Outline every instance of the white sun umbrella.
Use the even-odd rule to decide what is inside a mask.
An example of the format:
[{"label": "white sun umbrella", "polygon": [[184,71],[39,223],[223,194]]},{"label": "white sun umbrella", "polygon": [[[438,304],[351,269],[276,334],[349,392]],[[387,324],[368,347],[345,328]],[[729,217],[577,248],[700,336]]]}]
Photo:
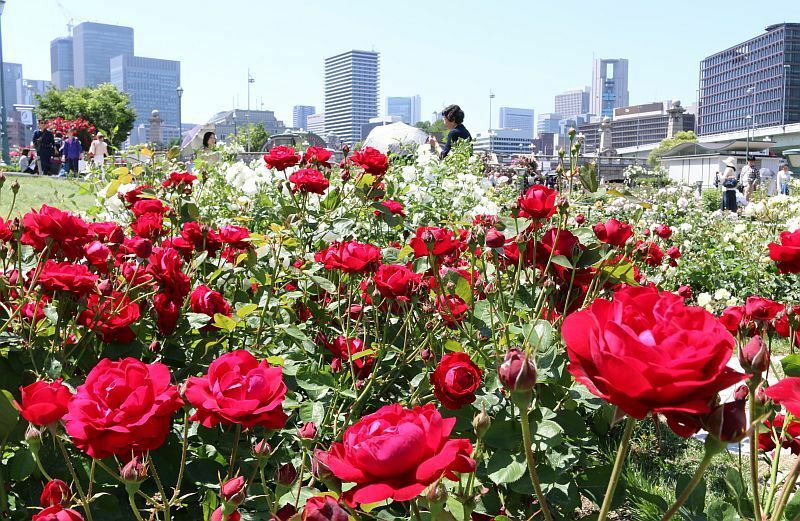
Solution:
[{"label": "white sun umbrella", "polygon": [[402,122],[396,122],[389,124],[376,127],[371,131],[364,142],[364,147],[368,146],[376,149],[384,153],[393,152],[397,151],[409,146],[413,148],[419,145],[426,143],[428,139],[427,133],[420,129],[406,124]]},{"label": "white sun umbrella", "polygon": [[184,134],[181,144],[181,151],[187,150],[191,152],[202,148],[203,135],[207,132],[215,132],[215,125],[206,123],[197,125]]}]

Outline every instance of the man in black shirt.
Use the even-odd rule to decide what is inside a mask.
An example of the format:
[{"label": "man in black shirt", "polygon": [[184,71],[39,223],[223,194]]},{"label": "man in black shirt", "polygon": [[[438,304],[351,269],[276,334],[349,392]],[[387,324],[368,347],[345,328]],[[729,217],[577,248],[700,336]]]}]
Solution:
[{"label": "man in black shirt", "polygon": [[[464,139],[468,141],[471,140],[471,135],[467,129],[463,126],[464,112],[458,105],[450,105],[442,111],[442,114],[445,125],[449,130],[444,147],[441,149],[440,156],[442,158],[446,157],[449,153],[453,145],[459,140]],[[435,138],[432,136],[430,142],[434,147],[439,148]]]},{"label": "man in black shirt", "polygon": [[55,144],[55,140],[51,131],[47,129],[44,121],[39,120],[39,129],[33,133],[33,144],[36,150],[39,163],[39,172],[48,176],[51,172],[51,160],[53,153]]}]

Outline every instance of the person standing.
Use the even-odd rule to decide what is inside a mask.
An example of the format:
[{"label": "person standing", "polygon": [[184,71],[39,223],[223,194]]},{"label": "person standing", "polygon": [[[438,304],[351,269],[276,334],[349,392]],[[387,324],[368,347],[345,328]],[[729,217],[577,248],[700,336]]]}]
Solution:
[{"label": "person standing", "polygon": [[789,195],[789,182],[793,173],[789,169],[789,164],[784,162],[781,165],[777,174],[777,182],[779,193],[785,195]]},{"label": "person standing", "polygon": [[93,158],[93,162],[96,167],[102,168],[106,157],[108,156],[108,146],[104,139],[103,134],[98,132],[96,135],[95,139],[90,146],[89,155]]},{"label": "person standing", "polygon": [[468,141],[471,140],[471,135],[468,130],[464,127],[463,123],[465,115],[463,110],[457,105],[450,105],[442,111],[443,120],[446,126],[449,130],[444,147],[440,149],[438,142],[435,137],[431,136],[429,142],[434,148],[440,151],[440,157],[443,159],[448,155],[453,145],[458,141],[463,139]]},{"label": "person standing", "polygon": [[82,145],[77,136],[77,132],[72,131],[70,136],[64,143],[62,150],[62,155],[66,168],[66,175],[69,176],[73,171],[76,178],[79,174],[79,162],[82,158],[83,154],[83,150]]},{"label": "person standing", "polygon": [[758,184],[758,173],[755,167],[755,158],[751,156],[747,156],[747,164],[741,169],[741,181],[744,192],[745,198],[749,201]]},{"label": "person standing", "polygon": [[40,174],[48,175],[51,170],[51,158],[53,154],[55,144],[55,140],[53,134],[46,126],[45,120],[39,120],[39,130],[34,132],[33,139],[33,144],[37,154],[38,160],[38,170]]},{"label": "person standing", "polygon": [[776,194],[776,176],[774,172],[770,168],[766,167],[760,168],[758,173],[759,179],[760,184],[766,188],[768,198]]},{"label": "person standing", "polygon": [[723,189],[722,202],[722,210],[727,210],[735,213],[738,209],[737,196],[737,190],[738,180],[736,172],[736,161],[734,157],[729,157],[723,161],[726,167],[722,175],[722,185]]}]

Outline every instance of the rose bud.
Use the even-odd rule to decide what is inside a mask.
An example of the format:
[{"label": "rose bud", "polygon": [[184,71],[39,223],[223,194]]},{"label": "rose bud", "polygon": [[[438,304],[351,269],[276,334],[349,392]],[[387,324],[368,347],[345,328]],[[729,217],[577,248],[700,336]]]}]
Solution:
[{"label": "rose bud", "polygon": [[498,372],[500,381],[505,388],[512,392],[519,392],[530,391],[536,384],[537,373],[534,362],[522,351],[517,348],[513,348],[508,351],[503,362],[499,367]]},{"label": "rose bud", "polygon": [[448,495],[446,487],[440,481],[436,481],[427,487],[423,492],[423,494],[428,501],[432,503],[443,504],[447,499]]},{"label": "rose bud", "polygon": [[342,154],[345,156],[349,155],[350,149],[349,145],[346,144],[342,146]]},{"label": "rose bud", "polygon": [[280,468],[276,471],[275,478],[277,482],[283,485],[290,485],[294,482],[297,477],[297,471],[291,463],[287,463],[279,467]]},{"label": "rose bud", "polygon": [[272,450],[270,446],[265,439],[261,439],[253,445],[252,450],[252,455],[258,459],[264,458],[268,458],[271,454]]},{"label": "rose bud", "polygon": [[327,465],[328,453],[320,449],[315,449],[311,461],[311,472],[314,477],[326,483],[330,480],[336,478]]},{"label": "rose bud", "polygon": [[502,248],[505,244],[506,239],[503,233],[502,233],[495,228],[492,228],[487,231],[485,239],[485,245],[490,248]]},{"label": "rose bud", "polygon": [[341,358],[334,358],[330,364],[331,371],[334,373],[338,373],[342,371],[343,367]]},{"label": "rose bud", "polygon": [[40,503],[43,508],[46,508],[58,505],[67,506],[72,495],[69,486],[63,481],[59,479],[52,479],[46,484],[40,497]]},{"label": "rose bud", "polygon": [[693,293],[691,287],[687,285],[683,285],[678,288],[677,293],[678,295],[687,300],[692,298]]},{"label": "rose bud", "polygon": [[283,521],[289,521],[297,512],[296,508],[291,504],[287,503],[276,512],[272,520]]},{"label": "rose bud", "polygon": [[303,427],[298,430],[299,438],[307,440],[311,440],[315,438],[317,434],[317,430],[316,426],[314,422],[307,422]]},{"label": "rose bud", "polygon": [[754,394],[755,402],[760,405],[764,406],[768,405],[772,400],[767,396],[765,387],[762,381],[756,389]]},{"label": "rose bud", "polygon": [[136,237],[132,239],[133,244],[133,248],[135,255],[139,258],[147,258],[151,255],[153,246],[150,240]]},{"label": "rose bud", "polygon": [[424,348],[426,349],[423,349],[420,355],[421,359],[426,362],[432,361],[434,359],[434,355],[433,354],[429,348]]},{"label": "rose bud", "polygon": [[358,320],[363,314],[363,306],[359,304],[353,304],[348,308],[348,313],[351,319]]},{"label": "rose bud", "polygon": [[343,182],[347,182],[350,179],[351,175],[349,171],[349,170],[344,169],[346,170],[342,170],[342,172],[340,175],[341,178]]},{"label": "rose bud", "polygon": [[756,373],[761,373],[769,368],[770,356],[767,347],[760,336],[756,335],[748,341],[744,347],[740,347],[739,354],[739,361],[742,367],[746,371]]},{"label": "rose bud", "polygon": [[748,387],[744,384],[741,385],[735,389],[734,394],[734,399],[737,400],[742,400],[746,399],[749,393],[749,391]]},{"label": "rose bud", "polygon": [[161,343],[157,340],[154,339],[149,345],[148,348],[151,352],[155,353],[159,353],[161,349]]},{"label": "rose bud", "polygon": [[312,497],[308,499],[303,509],[302,518],[303,521],[348,521],[350,518],[348,512],[330,495]]},{"label": "rose bud", "polygon": [[236,510],[226,513],[223,512],[223,507],[218,507],[212,514],[209,521],[222,521],[224,516],[227,515],[226,520],[229,521],[240,521],[241,517],[240,513]]},{"label": "rose bud", "polygon": [[20,183],[16,180],[12,183],[11,187],[12,193],[16,195],[19,191],[20,187]]},{"label": "rose bud", "polygon": [[651,233],[652,232],[648,229],[646,229],[642,232],[645,237],[649,236]]},{"label": "rose bud", "polygon": [[745,411],[745,400],[737,400],[735,401],[717,406],[710,414],[705,417],[702,423],[705,429],[713,436],[719,440],[728,443],[735,443],[741,440],[746,436],[747,426],[747,419]]},{"label": "rose bud", "polygon": [[134,483],[143,481],[147,475],[147,468],[138,457],[135,457],[126,464],[123,467],[120,471],[120,476],[124,482]]},{"label": "rose bud", "polygon": [[583,225],[586,219],[583,213],[580,214],[576,215],[575,220],[576,224],[580,226]]},{"label": "rose bud", "polygon": [[223,502],[227,505],[231,505],[235,507],[242,504],[244,502],[246,495],[246,484],[244,476],[238,476],[231,479],[222,484],[220,490],[220,496]]},{"label": "rose bud", "polygon": [[105,279],[101,281],[97,285],[98,290],[102,295],[106,296],[110,296],[113,290],[113,285],[109,279]]},{"label": "rose bud", "polygon": [[421,235],[420,238],[426,245],[430,247],[434,245],[436,241],[436,238],[432,231],[428,230],[424,230]]},{"label": "rose bud", "polygon": [[472,425],[477,438],[482,438],[488,430],[491,424],[491,419],[487,413],[484,405],[481,412],[476,415],[472,421]]}]

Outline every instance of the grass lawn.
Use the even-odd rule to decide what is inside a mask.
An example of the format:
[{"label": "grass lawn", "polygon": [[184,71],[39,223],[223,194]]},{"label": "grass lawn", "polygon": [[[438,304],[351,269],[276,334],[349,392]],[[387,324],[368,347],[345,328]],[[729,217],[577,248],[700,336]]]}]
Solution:
[{"label": "grass lawn", "polygon": [[[10,217],[18,217],[27,212],[32,208],[37,209],[43,204],[57,207],[63,210],[78,212],[86,210],[94,204],[94,194],[89,185],[79,180],[71,180],[48,177],[21,176],[7,175],[6,180],[0,191],[0,215],[3,219],[9,216],[13,195],[11,189],[12,182],[17,181],[21,184]],[[82,185],[86,188],[81,190]]]}]

